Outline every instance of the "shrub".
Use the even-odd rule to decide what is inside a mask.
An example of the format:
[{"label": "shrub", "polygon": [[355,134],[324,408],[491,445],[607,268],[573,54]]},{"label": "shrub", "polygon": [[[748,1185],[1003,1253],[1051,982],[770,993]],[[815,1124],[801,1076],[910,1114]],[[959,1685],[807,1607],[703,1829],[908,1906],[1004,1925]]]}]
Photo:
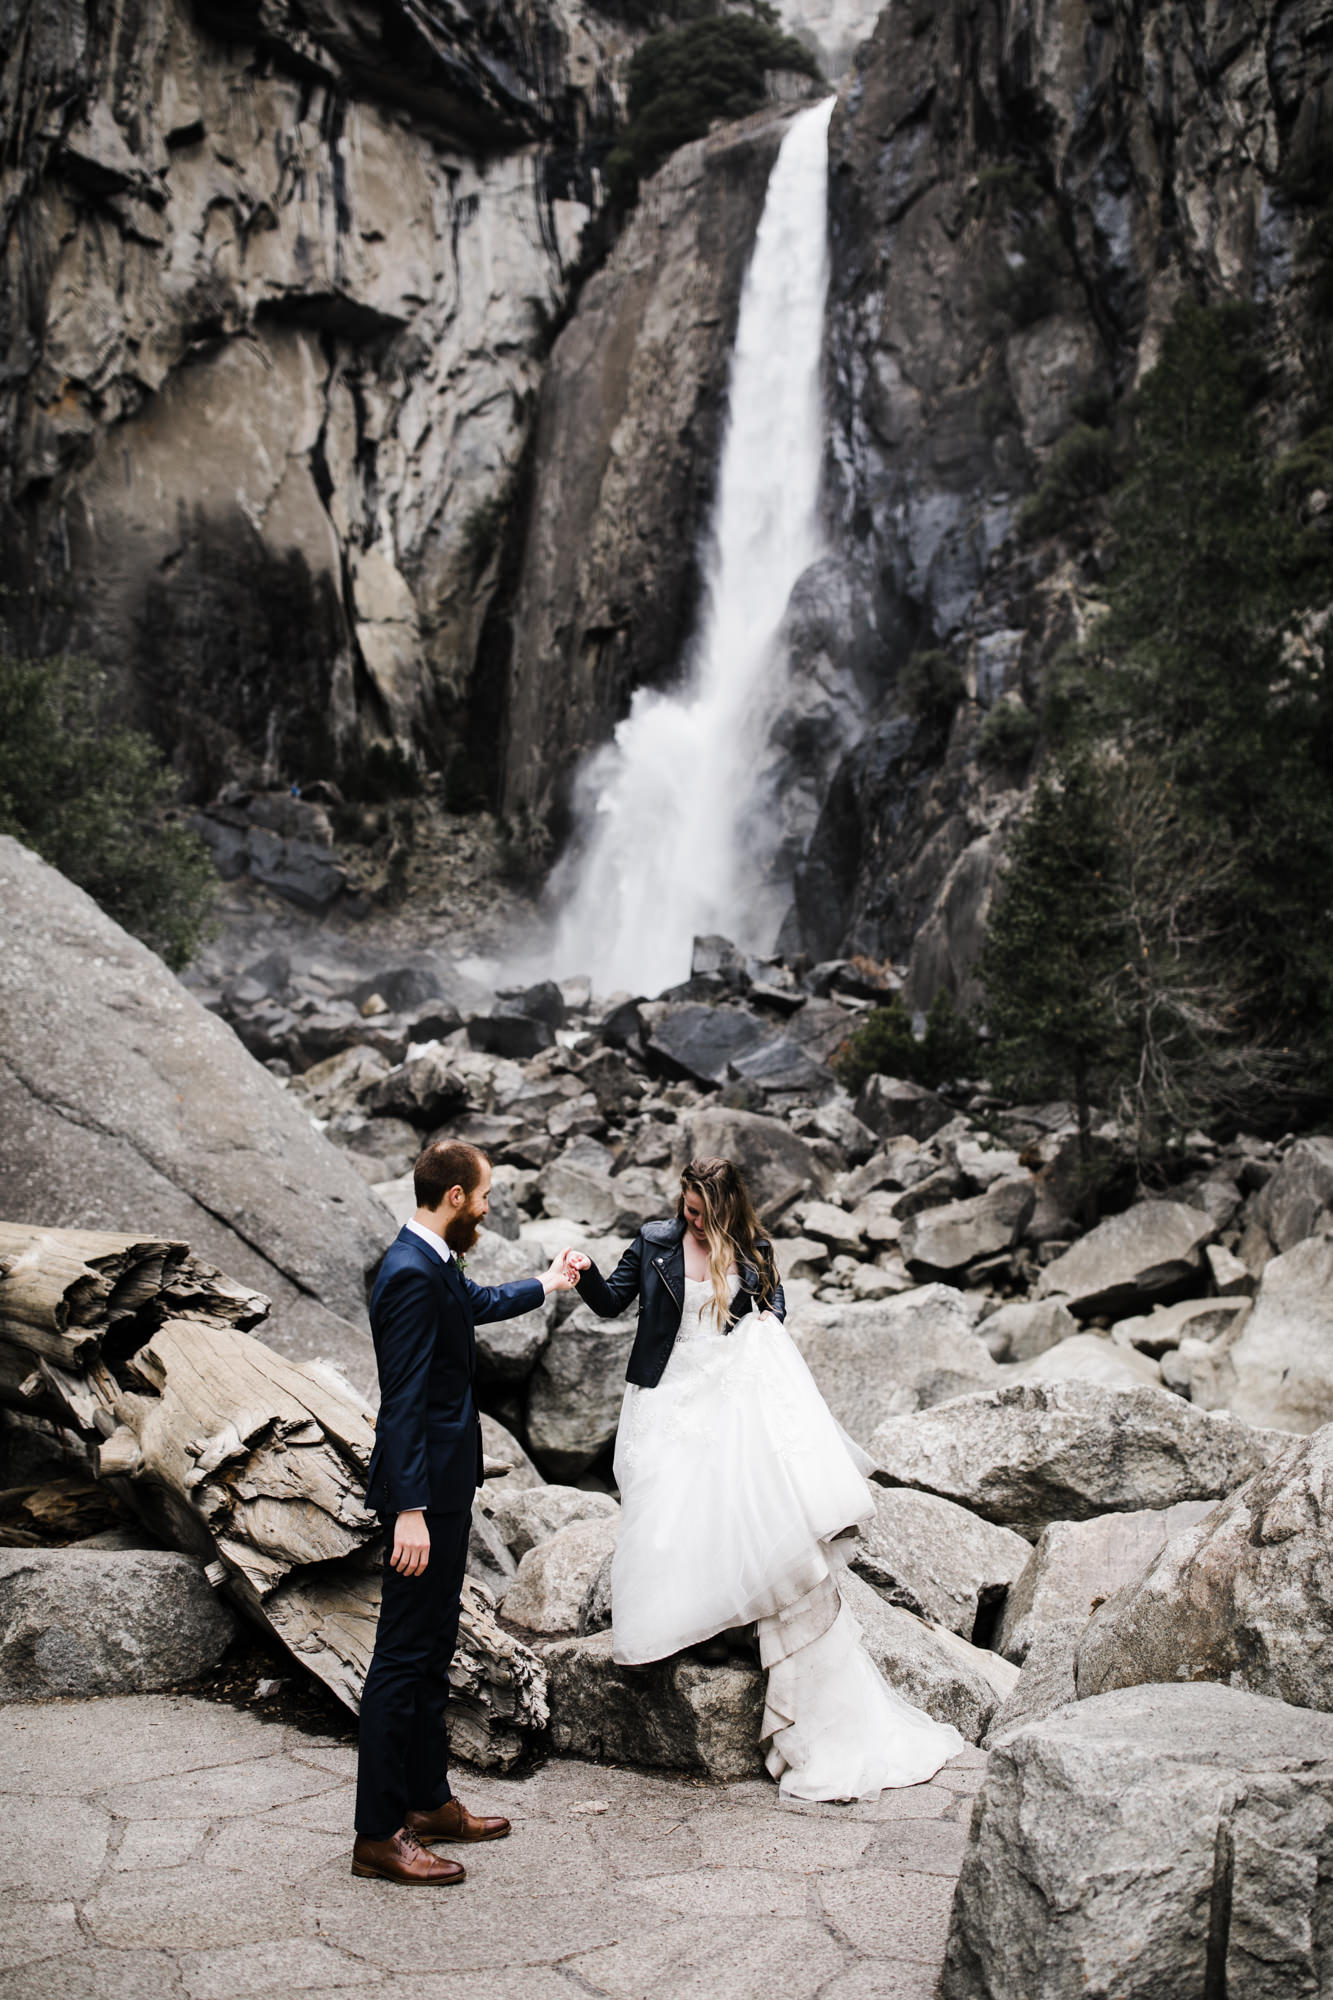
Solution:
[{"label": "shrub", "polygon": [[1040,732],[1038,720],[1020,701],[1007,700],[999,702],[988,714],[978,734],[976,747],[979,760],[984,764],[1000,769],[1017,770],[1027,766],[1035,751]]},{"label": "shrub", "polygon": [[178,790],[176,778],[151,740],[137,731],[109,724],[106,678],[93,661],[68,657],[26,659],[0,653],[0,831],[16,836],[91,895],[109,914],[178,970],[191,959],[206,934],[217,879],[203,842],[165,815]]},{"label": "shrub", "polygon": [[920,723],[934,730],[946,730],[955,710],[966,694],[966,683],[962,669],[950,654],[940,649],[922,649],[912,654],[900,671],[898,678],[898,694],[907,711]]},{"label": "shrub", "polygon": [[871,1074],[885,1074],[934,1087],[963,1077],[975,1068],[979,1047],[975,1027],[941,988],[927,1013],[924,1034],[919,1038],[914,1034],[912,1018],[900,996],[894,995],[885,1005],[873,1008],[832,1059],[834,1072],[843,1087],[855,1095]]},{"label": "shrub", "polygon": [[1069,516],[1076,515],[1092,499],[1105,492],[1114,480],[1114,462],[1109,430],[1080,423],[1073,426],[1053,447],[1036,490],[1023,504],[1017,518],[1017,530],[1023,540],[1056,533],[1069,526]]}]

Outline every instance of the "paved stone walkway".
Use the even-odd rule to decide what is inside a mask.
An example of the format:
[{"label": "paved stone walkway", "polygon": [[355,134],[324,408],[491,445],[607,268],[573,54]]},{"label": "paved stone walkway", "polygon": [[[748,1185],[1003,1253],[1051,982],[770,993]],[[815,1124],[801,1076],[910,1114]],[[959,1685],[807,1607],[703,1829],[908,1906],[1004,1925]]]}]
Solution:
[{"label": "paved stone walkway", "polygon": [[931,1783],[866,1806],[783,1809],[766,1783],[723,1785],[558,1760],[521,1779],[470,1776],[458,1789],[468,1804],[514,1818],[512,1838],[465,1854],[470,1879],[458,1889],[412,1891],[350,1877],[353,1751],[345,1745],[194,1698],[143,1696],[1,1707],[0,1992],[6,2000],[286,2000],[573,2000],[582,1993],[618,2000],[777,2000],[928,2000],[934,1992],[971,1801],[984,1760],[971,1751]]}]

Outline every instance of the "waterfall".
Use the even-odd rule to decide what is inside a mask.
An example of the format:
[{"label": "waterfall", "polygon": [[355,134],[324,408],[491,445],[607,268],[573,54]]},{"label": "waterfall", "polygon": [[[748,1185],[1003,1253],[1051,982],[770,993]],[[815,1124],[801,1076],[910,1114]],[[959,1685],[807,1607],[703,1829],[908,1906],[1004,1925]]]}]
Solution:
[{"label": "waterfall", "polygon": [[688,976],[693,935],[720,931],[750,950],[771,949],[782,909],[766,870],[777,835],[756,811],[769,727],[781,704],[785,665],[779,632],[793,586],[823,549],[818,502],[824,430],[821,367],[828,266],[826,220],[828,127],[834,101],[831,96],[793,120],[775,161],[741,297],[716,495],[704,560],[705,599],[682,684],[667,692],[639,689],[612,742],[590,759],[575,794],[583,825],[582,845],[556,875],[552,889],[561,906],[554,949],[558,972],[589,971],[599,992],[625,987],[649,995]]}]

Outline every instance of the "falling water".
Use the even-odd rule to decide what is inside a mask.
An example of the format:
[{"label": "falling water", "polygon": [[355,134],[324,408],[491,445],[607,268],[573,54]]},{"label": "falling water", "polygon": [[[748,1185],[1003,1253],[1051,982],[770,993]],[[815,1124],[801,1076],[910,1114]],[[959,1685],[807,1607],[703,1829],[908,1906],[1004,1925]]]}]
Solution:
[{"label": "falling water", "polygon": [[785,666],[779,632],[793,585],[822,550],[818,503],[823,438],[821,360],[827,269],[826,221],[828,98],[793,121],[775,162],[741,298],[716,499],[705,562],[706,600],[683,684],[667,693],[639,690],[613,741],[590,761],[579,788],[586,817],[584,845],[554,886],[562,901],[555,952],[558,971],[589,971],[600,992],[623,987],[652,994],[688,975],[693,935],[721,931],[749,949],[771,948],[778,912],[766,882],[765,829],[751,825],[769,728],[781,699]]}]

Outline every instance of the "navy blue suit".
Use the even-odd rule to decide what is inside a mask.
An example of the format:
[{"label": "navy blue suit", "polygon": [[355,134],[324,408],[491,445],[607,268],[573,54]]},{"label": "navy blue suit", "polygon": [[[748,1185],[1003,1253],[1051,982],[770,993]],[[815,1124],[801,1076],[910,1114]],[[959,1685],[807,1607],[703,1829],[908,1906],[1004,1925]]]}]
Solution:
[{"label": "navy blue suit", "polygon": [[[373,1290],[370,1311],[381,1397],[367,1487],[367,1502],[385,1521],[385,1556],[380,1618],[361,1703],[356,1829],[374,1840],[399,1830],[408,1809],[429,1811],[450,1798],[444,1718],[467,1554],[473,1497],[483,1478],[481,1424],[474,1393],[476,1324],[516,1316],[541,1305],[545,1291],[537,1278],[499,1287],[479,1287],[460,1272],[456,1263],[404,1228],[386,1254]],[[429,1562],[422,1576],[402,1577],[389,1563],[396,1515],[422,1509],[430,1538]]]}]

